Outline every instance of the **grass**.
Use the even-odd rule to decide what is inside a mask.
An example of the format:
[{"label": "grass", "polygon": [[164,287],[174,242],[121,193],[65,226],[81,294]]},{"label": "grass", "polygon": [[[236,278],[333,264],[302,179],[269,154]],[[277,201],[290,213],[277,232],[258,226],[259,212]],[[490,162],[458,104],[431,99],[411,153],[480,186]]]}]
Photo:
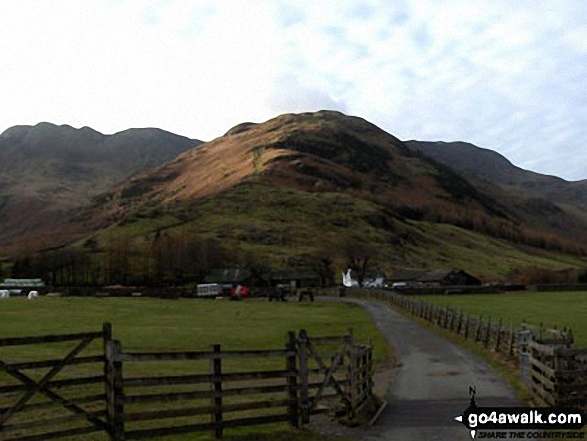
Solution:
[{"label": "grass", "polygon": [[[462,268],[479,277],[490,279],[502,278],[514,269],[521,267],[538,267],[556,269],[585,266],[585,260],[573,256],[525,247],[517,247],[505,241],[446,224],[401,220],[389,215],[378,204],[347,194],[323,192],[309,192],[255,182],[249,182],[234,187],[218,195],[178,206],[154,218],[137,217],[133,222],[113,226],[99,233],[97,239],[102,246],[106,245],[109,238],[129,235],[138,245],[152,240],[157,229],[164,229],[168,234],[217,238],[230,250],[239,250],[273,266],[285,266],[288,259],[295,255],[311,255],[319,251],[337,249],[336,244],[343,244],[360,232],[363,239],[377,245],[380,255],[377,259],[381,270],[389,272],[399,267],[431,269]],[[337,266],[345,266],[344,256],[331,254]],[[184,222],[180,220],[182,211],[191,212]]]},{"label": "grass", "polygon": [[461,308],[465,311],[475,315],[489,316],[496,320],[502,317],[504,324],[520,325],[524,321],[534,326],[543,323],[545,327],[550,328],[557,326],[560,330],[563,326],[572,329],[575,340],[577,346],[587,346],[587,296],[587,292],[521,292],[496,295],[425,296],[421,299],[442,305]]},{"label": "grass", "polygon": [[426,240],[426,246],[417,245],[410,247],[407,256],[411,267],[425,267],[434,269],[443,268],[462,268],[478,277],[489,279],[506,277],[514,268],[533,267],[560,269],[585,266],[585,260],[575,256],[527,247],[516,246],[504,240],[487,236],[451,225],[416,222],[415,226],[420,229]]},{"label": "grass", "polygon": [[[345,334],[349,326],[353,328],[356,341],[373,340],[375,347],[375,360],[382,363],[388,356],[388,347],[384,337],[379,333],[367,314],[357,306],[327,302],[302,303],[294,302],[281,303],[256,300],[237,302],[190,299],[168,300],[140,298],[41,298],[34,302],[19,298],[11,298],[0,303],[0,337],[6,337],[81,332],[99,330],[105,320],[112,323],[114,338],[122,341],[124,351],[206,350],[214,343],[221,343],[224,349],[255,349],[284,348],[286,331],[306,328],[310,336]],[[225,430],[227,439],[242,440],[301,440],[328,441],[327,437],[316,435],[303,430],[295,431],[285,424]],[[125,363],[125,377],[163,375],[176,375],[209,371],[209,363],[171,362],[173,363]],[[21,346],[0,348],[0,360],[33,360],[64,357],[72,343]],[[277,359],[278,366],[269,366],[265,360],[230,365],[227,359],[226,368],[237,370],[283,369],[283,359]],[[67,378],[78,375],[95,375],[97,365],[69,366]],[[212,439],[209,433],[162,437],[166,440],[203,440]],[[0,374],[0,383],[11,384],[7,377]],[[79,394],[100,393],[85,389]],[[85,436],[84,439],[100,440],[104,438]],[[36,373],[37,379],[44,375],[45,371]],[[95,369],[91,374],[81,369]],[[159,392],[172,391],[168,386]],[[98,342],[92,349],[100,351]],[[173,425],[190,421],[173,421]],[[166,419],[154,425],[165,425]]]}]

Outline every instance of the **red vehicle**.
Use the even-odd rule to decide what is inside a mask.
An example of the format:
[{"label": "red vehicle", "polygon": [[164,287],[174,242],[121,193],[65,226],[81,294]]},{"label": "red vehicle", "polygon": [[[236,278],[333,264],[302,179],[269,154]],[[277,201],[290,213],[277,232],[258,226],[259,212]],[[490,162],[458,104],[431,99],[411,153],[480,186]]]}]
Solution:
[{"label": "red vehicle", "polygon": [[236,299],[246,298],[250,297],[250,293],[249,289],[246,285],[234,284],[233,284],[230,291],[231,295],[231,298]]}]

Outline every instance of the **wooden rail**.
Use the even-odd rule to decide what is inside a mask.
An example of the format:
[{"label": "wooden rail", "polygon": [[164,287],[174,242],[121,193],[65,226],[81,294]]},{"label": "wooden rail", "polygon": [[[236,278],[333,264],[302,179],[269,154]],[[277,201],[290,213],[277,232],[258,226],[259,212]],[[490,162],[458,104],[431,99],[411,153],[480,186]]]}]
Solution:
[{"label": "wooden rail", "polygon": [[[94,340],[105,340],[110,334],[110,326],[105,324],[102,331],[70,334],[7,338],[0,339],[0,348],[10,347],[12,351],[18,351],[18,346],[31,345],[42,345],[71,342],[74,346],[62,358],[30,361],[8,361],[0,360],[0,371],[4,378],[10,378],[18,384],[0,384],[0,440],[27,441],[51,439],[108,430],[106,410],[106,396],[103,392],[105,377],[102,367],[106,359],[102,347],[99,354],[81,356],[82,352],[97,351],[89,347]],[[70,369],[73,365],[77,369],[84,367],[83,375]],[[49,401],[32,402],[40,396]],[[39,411],[43,412],[41,419],[34,414]],[[73,391],[77,392],[78,396],[70,397]],[[59,380],[54,378],[60,374]]]},{"label": "wooden rail", "polygon": [[[120,374],[121,382],[117,386],[112,380],[110,400],[114,403],[120,395],[119,410],[113,411],[114,421],[113,439],[135,439],[175,433],[187,433],[195,431],[213,431],[215,438],[221,438],[225,428],[247,425],[267,424],[286,421],[295,427],[308,422],[311,415],[322,410],[318,405],[318,401],[337,398],[349,403],[349,415],[372,395],[372,348],[354,344],[351,335],[310,338],[303,329],[297,338],[293,332],[288,333],[284,349],[254,350],[225,350],[217,343],[209,351],[139,352],[123,352],[119,342],[111,341],[106,352],[109,365],[113,367],[115,363],[165,362],[165,366],[188,360],[208,360],[210,364],[210,373],[187,375],[167,375],[143,377],[126,377]],[[284,369],[269,369],[261,371],[228,371],[224,366],[224,360],[252,359],[285,359]],[[134,422],[170,420],[175,424],[147,429],[132,426]],[[135,410],[131,407],[174,402],[187,402],[180,407],[170,409],[164,407]],[[177,424],[184,417],[201,417],[208,415],[211,422],[199,420],[185,424]],[[332,346],[337,343],[342,344],[337,351],[320,351],[315,348],[320,345]],[[151,387],[170,386],[182,389],[153,393]],[[266,414],[255,415],[253,411],[261,411]],[[130,393],[136,389],[141,389],[141,393]],[[349,391],[352,386],[358,389],[353,392]],[[185,386],[191,386],[191,390],[185,390]],[[194,390],[198,385],[205,388]],[[355,364],[348,364],[355,359]]]},{"label": "wooden rail", "polygon": [[[216,343],[207,351],[140,352],[123,350],[122,343],[112,339],[112,328],[107,322],[99,332],[0,339],[0,347],[70,342],[76,345],[64,357],[41,360],[0,360],[0,371],[18,381],[12,384],[0,383],[0,441],[30,441],[80,436],[99,431],[106,432],[111,440],[136,439],[200,431],[211,431],[216,438],[222,438],[225,428],[286,422],[295,427],[308,422],[311,415],[330,409],[334,402],[352,417],[372,394],[372,347],[355,344],[352,334],[312,338],[303,329],[298,336],[289,331],[282,349],[226,350]],[[132,376],[127,373],[128,369],[145,362],[158,364],[164,368],[156,371],[171,370],[171,375]],[[209,371],[180,374],[173,367],[175,363],[190,364],[203,360],[209,363]],[[253,361],[262,360],[266,370],[249,370],[228,367],[243,365],[230,360]],[[95,339],[103,340],[99,354],[82,354]],[[84,370],[71,377],[55,379],[56,375],[68,367]],[[27,372],[45,371],[40,380],[34,380]],[[30,420],[11,421],[16,414],[28,415]],[[42,395],[50,401],[32,402],[32,397]],[[43,418],[33,418],[36,411],[43,411]],[[145,427],[148,422],[155,422],[160,427]],[[54,413],[61,408],[68,413]],[[6,405],[13,398],[17,401]]]}]

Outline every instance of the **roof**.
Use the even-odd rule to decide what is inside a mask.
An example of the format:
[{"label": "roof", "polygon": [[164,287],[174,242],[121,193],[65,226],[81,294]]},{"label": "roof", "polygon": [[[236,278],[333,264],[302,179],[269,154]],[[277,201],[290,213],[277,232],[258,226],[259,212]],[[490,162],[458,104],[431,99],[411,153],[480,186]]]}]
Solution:
[{"label": "roof", "polygon": [[412,281],[426,273],[426,272],[422,270],[403,269],[399,270],[393,272],[390,277],[388,277],[389,280],[400,281]]},{"label": "roof", "polygon": [[313,270],[309,268],[301,268],[297,269],[293,268],[292,269],[272,270],[265,275],[266,278],[271,280],[278,281],[288,280],[315,279],[319,278],[318,274]]},{"label": "roof", "polygon": [[3,283],[0,284],[0,287],[44,287],[45,285],[42,279],[39,278],[35,279],[5,279]]},{"label": "roof", "polygon": [[453,272],[452,270],[441,270],[437,271],[432,271],[426,272],[417,277],[415,280],[419,282],[434,282],[443,280]]},{"label": "roof", "polygon": [[479,280],[478,279],[462,270],[436,270],[432,271],[416,270],[397,270],[387,279],[396,282],[420,282],[425,283],[442,282],[452,275],[463,275],[473,279]]},{"label": "roof", "polygon": [[206,276],[205,281],[207,283],[225,283],[242,282],[251,277],[251,271],[247,269],[237,268],[221,268],[219,269],[214,269]]}]

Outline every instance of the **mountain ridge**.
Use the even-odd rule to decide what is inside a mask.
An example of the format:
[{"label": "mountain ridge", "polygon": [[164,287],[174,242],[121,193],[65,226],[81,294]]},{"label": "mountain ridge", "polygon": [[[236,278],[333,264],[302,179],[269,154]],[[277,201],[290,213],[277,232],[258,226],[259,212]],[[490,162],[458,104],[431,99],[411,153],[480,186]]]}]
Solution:
[{"label": "mountain ridge", "polygon": [[88,127],[77,129],[70,126],[44,122],[34,125],[19,125],[6,129],[0,136],[0,244],[5,245],[10,242],[14,245],[24,242],[35,241],[34,236],[46,236],[46,232],[67,221],[75,210],[91,202],[92,198],[135,173],[168,161],[183,151],[201,144],[200,140],[194,140],[154,128],[130,129],[111,135],[105,135]]},{"label": "mountain ridge", "polygon": [[569,208],[577,208],[587,214],[587,179],[568,181],[560,177],[538,173],[518,167],[502,155],[489,149],[485,149],[466,142],[425,142],[412,140],[405,142],[408,146],[452,168],[459,173],[466,173],[471,176],[495,183],[507,189],[517,191],[529,197],[545,199],[552,203],[564,205]]},{"label": "mountain ridge", "polygon": [[[364,119],[330,111],[321,111],[313,113],[285,114],[257,124],[247,123],[236,125],[223,135],[195,149],[189,150],[152,172],[141,173],[118,185],[81,218],[108,227],[109,231],[125,231],[126,226],[137,222],[152,232],[150,225],[161,225],[165,216],[176,219],[164,228],[179,228],[228,242],[234,250],[251,247],[248,242],[262,236],[267,244],[282,243],[286,251],[273,249],[273,253],[286,253],[288,246],[306,248],[299,236],[286,225],[293,222],[271,213],[242,218],[243,224],[228,226],[230,217],[244,210],[268,209],[287,212],[290,219],[297,216],[295,207],[289,205],[290,191],[298,192],[297,201],[308,198],[306,207],[301,203],[298,208],[313,226],[316,237],[329,237],[329,227],[344,228],[339,237],[360,237],[360,224],[385,243],[396,243],[395,234],[419,235],[413,232],[406,233],[399,223],[404,221],[449,224],[514,243],[578,252],[585,244],[556,235],[557,226],[541,221],[550,206],[539,203],[530,203],[522,197],[491,186],[470,181],[452,168],[416,151],[395,137]],[[365,214],[354,220],[341,219],[314,223],[325,215],[316,211],[315,198],[338,210],[329,195],[351,198],[355,207],[370,207]],[[561,209],[549,214],[548,221],[558,222],[574,231],[587,227],[587,223]],[[215,202],[227,211],[209,228],[200,224],[210,216],[202,210],[216,211]],[[274,194],[285,208],[275,203],[270,204],[257,192]],[[299,231],[311,231],[307,225],[301,225]],[[253,246],[261,254],[263,243]],[[289,233],[278,233],[279,240],[273,235],[285,228]],[[266,231],[251,237],[250,231]]]},{"label": "mountain ridge", "polygon": [[[26,148],[45,146],[39,157],[55,149],[70,156],[70,168],[57,163],[48,167],[52,177],[67,175],[70,183],[43,181],[23,192],[22,211],[30,216],[13,226],[12,242],[22,244],[33,232],[45,234],[45,248],[69,244],[84,250],[87,244],[98,254],[126,237],[133,249],[153,250],[158,237],[169,235],[168,242],[204,238],[222,243],[230,252],[233,264],[257,260],[304,261],[329,249],[339,257],[353,243],[362,243],[388,265],[444,266],[453,261],[484,271],[504,274],[509,263],[488,267],[499,257],[485,254],[503,248],[510,262],[548,262],[544,249],[584,255],[587,245],[572,236],[587,228],[587,218],[564,202],[553,202],[517,189],[511,175],[530,176],[497,153],[485,152],[495,164],[493,172],[485,166],[486,176],[499,177],[505,185],[475,175],[474,170],[489,162],[486,157],[471,162],[469,171],[455,166],[455,161],[438,159],[416,148],[415,141],[404,142],[362,118],[331,111],[281,115],[260,123],[242,122],[215,139],[203,144],[156,129],[130,129],[107,136],[90,129],[41,125],[44,132],[64,132],[95,140],[93,152],[108,139],[108,151],[117,153],[101,163],[96,157],[89,167],[80,148],[47,142],[54,136],[36,136],[43,141]],[[163,139],[157,146],[167,146],[169,157],[151,166],[137,166],[135,171],[115,182],[111,175],[95,185],[97,175],[86,172],[107,167],[118,167],[145,157],[154,135]],[[0,172],[0,214],[12,202],[6,198],[7,175]],[[61,211],[42,211],[43,200],[57,197],[61,201],[75,199],[61,205]],[[5,142],[32,129],[19,126],[0,139],[0,156]],[[32,164],[19,164],[21,174],[27,175]],[[84,190],[82,196],[71,191],[72,184]],[[480,247],[480,252],[471,254],[472,247]],[[179,140],[180,148],[168,146]],[[472,257],[482,263],[468,263]]]}]

